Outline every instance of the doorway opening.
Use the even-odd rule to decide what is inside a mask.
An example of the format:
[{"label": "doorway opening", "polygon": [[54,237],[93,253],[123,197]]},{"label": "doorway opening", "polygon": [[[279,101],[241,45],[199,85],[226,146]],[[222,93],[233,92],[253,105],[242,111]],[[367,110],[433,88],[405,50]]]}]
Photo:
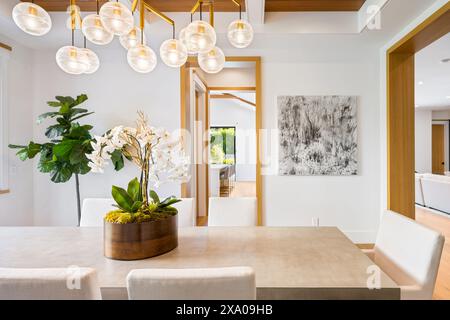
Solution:
[{"label": "doorway opening", "polygon": [[223,70],[216,74],[207,74],[199,68],[196,59],[192,58],[181,69],[181,128],[186,130],[185,147],[192,160],[191,171],[191,181],[182,185],[181,193],[183,198],[193,198],[195,203],[198,227],[208,225],[209,202],[216,198],[250,198],[255,204],[255,220],[258,225],[262,225],[262,189],[261,168],[259,156],[260,145],[259,138],[259,130],[261,126],[261,72],[260,57],[226,57],[226,62]]}]

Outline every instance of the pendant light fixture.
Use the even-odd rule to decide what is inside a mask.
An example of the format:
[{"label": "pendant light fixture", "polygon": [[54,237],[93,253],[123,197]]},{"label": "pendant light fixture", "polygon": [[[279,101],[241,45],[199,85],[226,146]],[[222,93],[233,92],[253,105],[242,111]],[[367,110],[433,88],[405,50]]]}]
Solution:
[{"label": "pendant light fixture", "polygon": [[208,52],[215,47],[217,38],[216,33],[213,27],[213,2],[208,3],[210,7],[210,24],[202,20],[203,10],[203,1],[198,1],[194,7],[191,12],[191,18],[198,8],[200,15],[200,20],[193,21],[186,27],[183,36],[184,40],[183,40],[189,52],[195,54]]},{"label": "pendant light fixture", "polygon": [[96,14],[92,14],[88,15],[83,19],[82,26],[82,31],[84,36],[91,42],[98,45],[105,45],[110,43],[113,39],[114,35],[105,28],[103,24],[99,15],[99,0],[96,0]]},{"label": "pendant light fixture", "polygon": [[234,21],[230,24],[228,28],[227,35],[229,41],[234,47],[239,48],[244,48],[250,45],[253,39],[254,33],[251,24],[246,21],[242,19],[242,7],[239,0],[233,0],[231,1],[239,7],[239,19]]},{"label": "pendant light fixture", "polygon": [[105,28],[111,33],[118,36],[124,35],[129,33],[134,26],[134,22],[133,18],[132,13],[128,8],[117,0],[117,2],[108,2],[103,5],[100,9],[99,14],[102,22]]},{"label": "pendant light fixture", "polygon": [[167,39],[169,40],[164,41],[160,48],[160,56],[163,61],[167,66],[171,67],[176,68],[180,67],[186,63],[188,56],[188,51],[185,45],[179,40],[175,39],[175,25],[173,22],[172,27],[172,39]]},{"label": "pendant light fixture", "polygon": [[134,47],[130,48],[127,53],[127,60],[132,69],[140,73],[148,73],[154,70],[157,64],[157,58],[155,52],[151,48],[144,44],[145,13],[145,4],[143,0],[140,0],[140,24],[141,34],[140,43]]},{"label": "pendant light fixture", "polygon": [[40,36],[44,35],[49,32],[52,26],[52,22],[50,17],[46,10],[39,6],[34,4],[34,0],[30,2],[21,2],[16,5],[13,9],[12,14],[13,19],[16,25],[23,31],[28,34],[36,36]]},{"label": "pendant light fixture", "polygon": [[225,62],[225,56],[223,52],[220,48],[216,47],[213,48],[213,49],[206,53],[200,53],[198,56],[198,62],[201,69],[207,73],[214,74],[219,72],[224,68]]},{"label": "pendant light fixture", "polygon": [[58,66],[65,72],[70,74],[77,75],[82,74],[89,70],[90,66],[88,57],[86,52],[74,46],[74,37],[76,18],[75,0],[70,0],[71,33],[72,41],[71,46],[65,46],[59,49],[56,54],[56,61]]},{"label": "pendant light fixture", "polygon": [[143,43],[145,44],[146,42],[145,33],[141,36],[141,29],[135,26],[134,26],[128,34],[120,36],[119,40],[120,40],[121,45],[127,50],[136,46],[141,43],[140,42],[141,37],[143,38]]},{"label": "pendant light fixture", "polygon": [[86,55],[88,66],[87,70],[83,73],[88,74],[92,74],[96,72],[99,68],[100,64],[99,58],[95,52],[87,48],[86,37],[84,37],[84,48],[80,49],[79,50]]}]

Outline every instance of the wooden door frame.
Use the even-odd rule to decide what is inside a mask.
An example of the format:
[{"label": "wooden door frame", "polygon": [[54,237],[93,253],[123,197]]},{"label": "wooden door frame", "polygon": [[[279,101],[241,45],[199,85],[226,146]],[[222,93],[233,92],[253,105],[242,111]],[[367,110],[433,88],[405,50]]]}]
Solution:
[{"label": "wooden door frame", "polygon": [[414,140],[415,124],[415,54],[440,38],[450,32],[450,3],[447,3],[412,31],[391,47],[387,52],[386,62],[387,72],[387,205],[388,209],[414,219],[415,215],[415,144]]},{"label": "wooden door frame", "polygon": [[[262,191],[263,187],[262,176],[261,153],[261,137],[260,133],[262,126],[262,92],[261,69],[261,57],[257,56],[226,56],[226,62],[255,62],[255,87],[235,87],[231,90],[247,90],[250,88],[255,91],[256,101],[256,154],[256,186],[257,208],[257,218],[258,226],[263,226],[263,206]],[[187,63],[180,68],[180,75],[181,105],[180,111],[181,113],[180,124],[182,129],[186,129],[186,121],[185,117],[186,107],[185,96],[186,98],[186,92],[189,88],[188,71],[191,67],[198,67],[197,59],[194,57],[189,57]],[[207,90],[220,90],[225,88],[211,87]],[[182,197],[185,189],[182,187]]]},{"label": "wooden door frame", "polygon": [[[445,147],[446,124],[444,123],[434,123],[433,121],[432,126],[432,172],[433,174],[437,174],[444,175],[446,170],[445,164],[446,160],[445,157],[445,153],[446,145]],[[435,148],[437,145],[435,128],[439,128],[439,130],[443,131],[438,133],[442,134],[441,144],[439,148],[442,153],[443,161],[444,162],[439,164],[439,170],[442,169],[442,171],[438,172],[435,167],[436,157]]]}]

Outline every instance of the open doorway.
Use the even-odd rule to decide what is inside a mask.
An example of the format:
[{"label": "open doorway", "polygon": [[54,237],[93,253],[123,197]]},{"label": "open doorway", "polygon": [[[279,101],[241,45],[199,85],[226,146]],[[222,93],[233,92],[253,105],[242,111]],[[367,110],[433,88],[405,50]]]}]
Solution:
[{"label": "open doorway", "polygon": [[191,167],[191,181],[182,186],[182,197],[195,199],[198,226],[206,226],[208,222],[209,206],[210,199],[221,198],[242,198],[255,199],[255,219],[257,225],[262,225],[261,173],[259,157],[259,144],[258,133],[261,126],[260,57],[227,57],[224,69],[217,74],[207,74],[199,68],[195,59],[190,59],[186,65],[181,68],[181,127],[191,134],[185,140],[186,148],[194,163]]}]

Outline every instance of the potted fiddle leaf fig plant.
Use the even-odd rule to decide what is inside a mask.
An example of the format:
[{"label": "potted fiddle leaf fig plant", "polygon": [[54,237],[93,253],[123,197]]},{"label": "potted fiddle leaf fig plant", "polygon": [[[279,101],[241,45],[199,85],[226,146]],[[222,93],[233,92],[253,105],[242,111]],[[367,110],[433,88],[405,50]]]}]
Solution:
[{"label": "potted fiddle leaf fig plant", "polygon": [[74,98],[67,96],[55,96],[56,101],[51,101],[47,102],[48,106],[55,109],[54,111],[43,113],[38,118],[38,124],[48,118],[56,120],[56,123],[48,127],[45,132],[45,135],[49,141],[42,143],[36,143],[32,141],[25,145],[16,145],[10,144],[9,148],[18,149],[17,156],[23,161],[34,158],[39,154],[38,170],[43,173],[49,173],[52,182],[57,183],[64,183],[70,180],[74,176],[75,180],[78,215],[78,224],[79,226],[81,216],[79,175],[87,174],[91,169],[88,164],[90,160],[85,156],[93,150],[91,145],[92,137],[90,132],[93,127],[90,125],[81,125],[78,121],[83,118],[94,113],[86,109],[77,107],[89,99],[84,93]]},{"label": "potted fiddle leaf fig plant", "polygon": [[124,158],[137,165],[140,170],[140,177],[131,180],[126,189],[113,185],[111,193],[118,209],[106,213],[104,220],[104,252],[106,257],[121,260],[132,260],[148,258],[170,251],[178,246],[177,225],[177,210],[172,205],[182,200],[172,196],[161,201],[156,192],[149,185],[157,186],[164,181],[179,181],[184,182],[189,179],[188,172],[189,161],[185,155],[180,140],[174,137],[164,129],[157,129],[148,125],[147,119],[143,113],[139,112],[136,128],[120,126],[114,128],[102,136],[96,136],[92,144],[93,152],[87,156],[90,160],[89,165],[93,172],[102,172],[109,159],[116,163],[122,163]]}]

